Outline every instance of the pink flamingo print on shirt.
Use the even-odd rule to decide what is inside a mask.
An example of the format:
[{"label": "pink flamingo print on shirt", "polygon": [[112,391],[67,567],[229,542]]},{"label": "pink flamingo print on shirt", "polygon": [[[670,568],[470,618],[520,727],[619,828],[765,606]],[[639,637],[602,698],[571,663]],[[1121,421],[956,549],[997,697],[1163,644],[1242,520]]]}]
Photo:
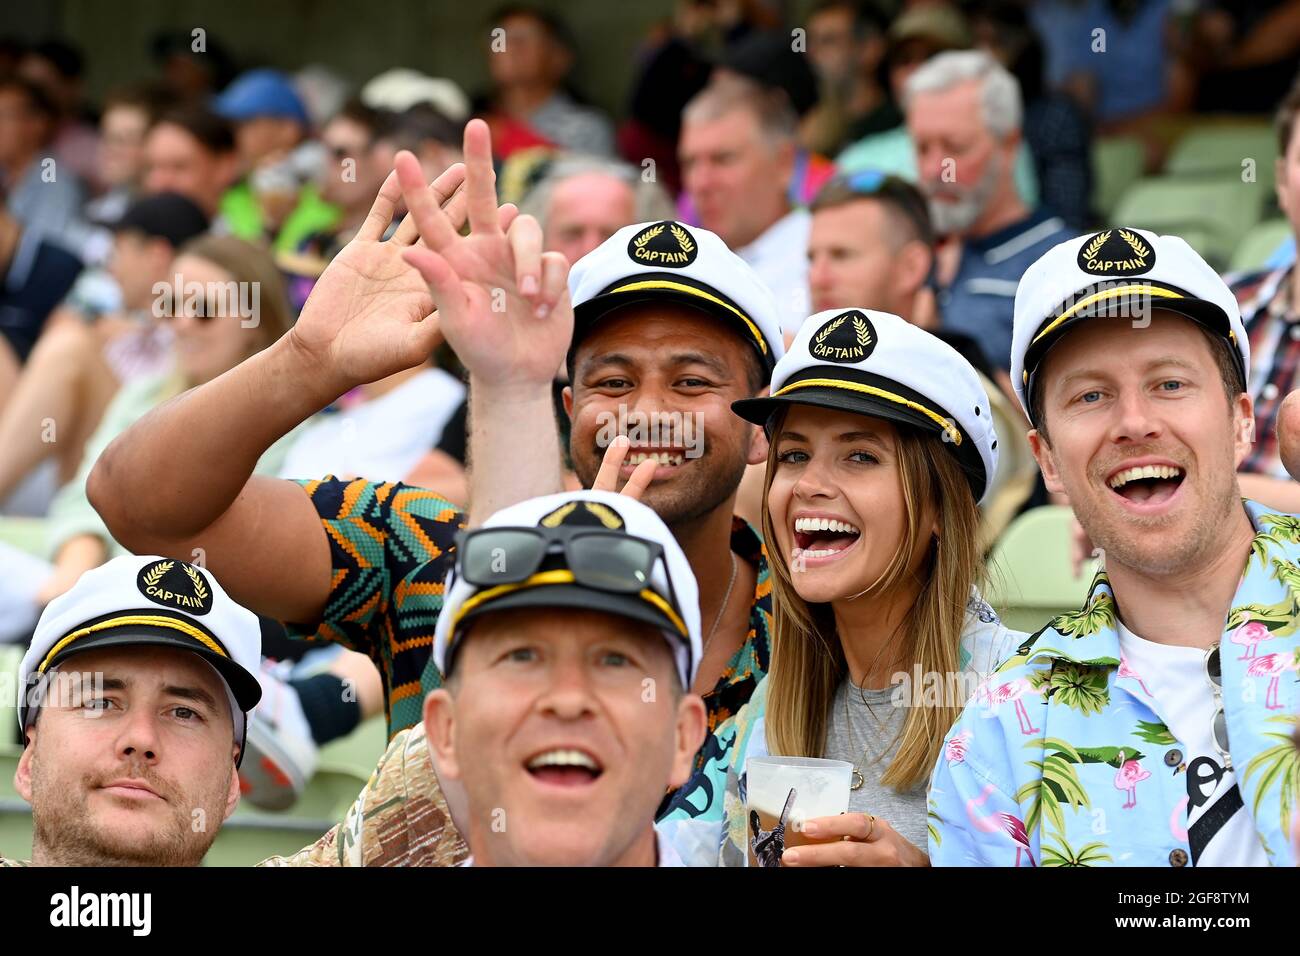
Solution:
[{"label": "pink flamingo print on shirt", "polygon": [[1295,655],[1288,655],[1280,653],[1273,653],[1252,659],[1247,668],[1247,675],[1254,677],[1271,676],[1265,698],[1265,707],[1269,710],[1279,710],[1282,706],[1278,701],[1280,676],[1287,671],[1300,672],[1300,659]]},{"label": "pink flamingo print on shirt", "polygon": [[1118,754],[1120,765],[1114,779],[1114,785],[1117,790],[1127,791],[1128,800],[1121,808],[1133,808],[1136,804],[1136,784],[1152,776],[1150,772],[1143,769],[1137,760],[1125,760],[1125,750],[1120,750]]},{"label": "pink flamingo print on shirt", "polygon": [[968,729],[964,729],[949,739],[945,745],[945,757],[949,764],[963,762],[968,744],[974,734]]},{"label": "pink flamingo print on shirt", "polygon": [[1126,677],[1135,679],[1139,684],[1145,694],[1149,697],[1153,696],[1142,680],[1141,676],[1134,670],[1130,666],[1126,655],[1121,651],[1120,659],[1121,663],[1118,672],[1118,677]]},{"label": "pink flamingo print on shirt", "polygon": [[1013,702],[1022,734],[1026,736],[1042,732],[1033,726],[1021,698],[1027,695],[1041,695],[1047,686],[1035,687],[1026,677],[1020,677],[999,685],[987,687],[982,691],[994,715],[1003,703]]},{"label": "pink flamingo print on shirt", "polygon": [[978,831],[986,833],[1002,833],[1016,845],[1016,853],[1015,866],[1019,867],[1022,852],[1028,859],[1031,867],[1036,866],[1032,856],[1026,828],[1020,819],[1011,814],[999,811],[983,816],[975,809],[983,806],[996,788],[994,784],[986,784],[978,798],[971,798],[966,803],[967,816],[971,823]]},{"label": "pink flamingo print on shirt", "polygon": [[1270,639],[1274,636],[1263,623],[1256,621],[1246,621],[1235,630],[1229,639],[1233,644],[1247,648],[1238,660],[1255,659],[1259,643]]}]

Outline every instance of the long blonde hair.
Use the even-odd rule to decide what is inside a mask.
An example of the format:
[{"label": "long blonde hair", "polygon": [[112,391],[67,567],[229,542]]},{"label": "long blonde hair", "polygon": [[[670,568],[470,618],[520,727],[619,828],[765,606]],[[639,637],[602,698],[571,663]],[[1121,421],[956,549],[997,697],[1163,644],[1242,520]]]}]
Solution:
[{"label": "long blonde hair", "polygon": [[[979,511],[967,479],[952,453],[941,440],[900,425],[897,448],[906,519],[904,537],[883,574],[868,593],[882,596],[908,584],[910,558],[931,533],[930,515],[936,516],[941,538],[931,544],[919,572],[919,593],[903,624],[903,648],[908,662],[919,664],[922,674],[940,675],[942,688],[961,685],[948,677],[959,672],[960,642],[972,586],[983,583],[984,565],[978,539]],[[767,677],[766,733],[768,748],[773,755],[823,756],[831,705],[849,670],[829,604],[808,604],[795,591],[787,558],[777,545],[769,507],[763,507],[762,522],[772,573],[774,626],[770,667]],[[945,693],[937,706],[909,706],[897,752],[880,782],[904,792],[927,778],[939,756],[943,738],[960,713],[963,702],[950,700]],[[765,503],[776,471],[777,442],[772,442],[765,475],[764,498]],[[778,435],[784,410],[771,431]]]}]

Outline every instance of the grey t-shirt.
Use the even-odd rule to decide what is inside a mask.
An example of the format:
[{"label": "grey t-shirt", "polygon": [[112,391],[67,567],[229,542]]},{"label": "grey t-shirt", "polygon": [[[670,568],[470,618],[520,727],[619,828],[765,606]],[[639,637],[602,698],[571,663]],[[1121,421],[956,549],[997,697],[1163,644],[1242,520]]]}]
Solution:
[{"label": "grey t-shirt", "polygon": [[896,688],[861,689],[846,678],[837,691],[830,711],[825,758],[849,761],[863,774],[863,784],[859,789],[850,791],[849,811],[868,813],[885,820],[901,835],[924,852],[927,846],[927,781],[923,780],[910,790],[902,793],[879,782],[898,750],[908,707],[894,704]]}]

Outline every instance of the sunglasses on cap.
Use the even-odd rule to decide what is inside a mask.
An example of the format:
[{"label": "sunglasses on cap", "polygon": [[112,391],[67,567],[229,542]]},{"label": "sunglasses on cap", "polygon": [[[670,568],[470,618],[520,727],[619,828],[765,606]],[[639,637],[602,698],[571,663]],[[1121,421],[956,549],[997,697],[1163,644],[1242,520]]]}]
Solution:
[{"label": "sunglasses on cap", "polygon": [[[493,527],[462,531],[457,536],[457,575],[477,588],[486,589],[526,582],[542,569],[556,544],[560,546],[565,566],[555,572],[572,575],[572,582],[592,590],[621,595],[641,595],[654,604],[686,635],[680,608],[662,544],[617,531],[589,528]],[[655,591],[650,581],[655,564],[662,560],[668,587],[667,604]],[[567,579],[540,583],[569,583]]]}]

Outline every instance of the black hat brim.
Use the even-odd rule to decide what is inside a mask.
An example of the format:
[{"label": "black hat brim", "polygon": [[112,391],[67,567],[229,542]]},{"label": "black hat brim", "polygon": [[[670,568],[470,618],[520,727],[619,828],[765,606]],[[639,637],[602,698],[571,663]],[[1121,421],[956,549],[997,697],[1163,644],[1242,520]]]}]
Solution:
[{"label": "black hat brim", "polygon": [[[1026,351],[1024,360],[1026,405],[1031,405],[1035,378],[1047,355],[1069,332],[1083,322],[1092,319],[1108,319],[1131,322],[1134,314],[1125,307],[1137,302],[1149,312],[1163,310],[1183,316],[1224,339],[1233,356],[1243,387],[1247,378],[1240,351],[1235,342],[1230,320],[1221,307],[1211,301],[1187,296],[1154,298],[1135,290],[1131,295],[1115,297],[1080,310],[1051,329],[1049,333],[1034,340]],[[1029,407],[1031,418],[1036,418],[1039,411]]]},{"label": "black hat brim", "polygon": [[[81,637],[54,656],[46,668],[46,673],[71,657],[88,651],[116,647],[139,646],[156,646],[176,648],[197,654],[213,666],[226,682],[237,704],[245,714],[251,712],[261,699],[262,690],[257,678],[230,657],[215,652],[200,641],[166,626],[125,624]],[[157,609],[150,609],[147,613],[157,616]],[[192,618],[185,618],[185,623],[192,624]]]}]

